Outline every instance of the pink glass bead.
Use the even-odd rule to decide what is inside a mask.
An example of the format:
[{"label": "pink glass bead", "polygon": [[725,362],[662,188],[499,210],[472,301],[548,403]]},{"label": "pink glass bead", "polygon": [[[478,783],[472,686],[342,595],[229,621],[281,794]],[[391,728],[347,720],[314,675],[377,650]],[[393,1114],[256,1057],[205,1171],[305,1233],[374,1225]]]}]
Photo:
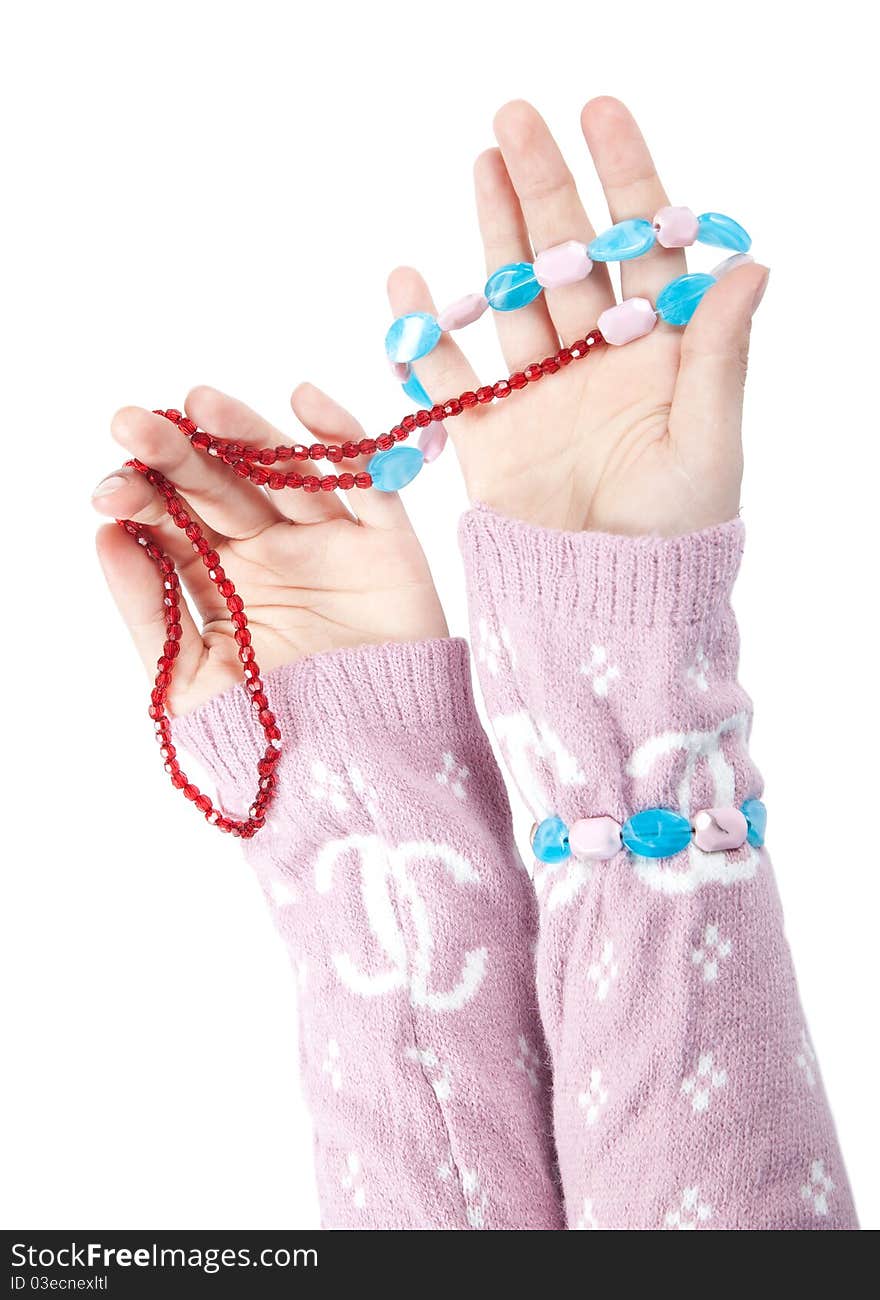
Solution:
[{"label": "pink glass bead", "polygon": [[697,216],[687,207],[665,206],[655,214],[653,222],[657,243],[668,249],[688,247],[695,243],[699,232],[699,224]]},{"label": "pink glass bead", "polygon": [[404,362],[390,362],[390,368],[393,376],[399,383],[406,383],[409,379],[412,373],[412,369],[410,363]]},{"label": "pink glass bead", "polygon": [[748,824],[744,815],[739,809],[731,807],[705,809],[697,813],[694,819],[694,842],[699,849],[708,852],[726,851],[739,848],[746,842],[748,831]]},{"label": "pink glass bead", "polygon": [[535,259],[533,267],[535,277],[540,285],[546,289],[553,289],[581,281],[589,275],[594,264],[588,255],[586,245],[576,240],[571,240],[542,251]]},{"label": "pink glass bead", "polygon": [[621,828],[619,823],[609,816],[600,816],[575,821],[569,828],[568,837],[570,851],[577,858],[592,860],[608,860],[621,851]]},{"label": "pink glass bead", "polygon": [[418,441],[418,446],[423,455],[425,463],[430,463],[438,458],[446,445],[448,434],[442,422],[435,422],[423,428]]},{"label": "pink glass bead", "polygon": [[488,301],[483,293],[473,293],[465,296],[445,308],[437,317],[437,323],[442,331],[446,332],[462,328],[476,321],[488,309]]},{"label": "pink glass bead", "polygon": [[625,300],[621,303],[602,312],[597,320],[598,327],[607,343],[616,346],[621,346],[646,335],[653,329],[657,318],[652,304],[646,298],[636,297]]}]

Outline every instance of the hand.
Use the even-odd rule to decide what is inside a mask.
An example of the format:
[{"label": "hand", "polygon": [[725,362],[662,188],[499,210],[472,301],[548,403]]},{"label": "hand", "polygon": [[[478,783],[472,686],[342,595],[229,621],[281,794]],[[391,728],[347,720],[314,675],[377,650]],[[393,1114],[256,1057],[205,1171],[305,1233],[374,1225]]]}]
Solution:
[{"label": "hand", "polygon": [[[448,423],[472,499],[531,523],[559,529],[676,535],[729,520],[738,513],[742,462],[740,427],[750,322],[770,274],[762,265],[746,264],[725,275],[707,294],[685,331],[659,322],[648,336],[622,347],[609,346],[503,401],[470,410]],[[513,102],[499,112],[494,124],[500,148],[481,154],[475,168],[477,206],[488,271],[512,261],[532,261],[533,253],[574,238],[588,243],[595,234],[558,147],[541,117],[527,103]],[[589,103],[582,113],[582,128],[607,199],[612,221],[651,216],[668,201],[638,127],[623,104],[602,97]],[[614,299],[606,267],[597,263],[583,282],[545,293],[524,309],[494,315],[506,363],[512,373],[585,335]],[[443,401],[481,383],[449,334],[416,366],[418,375],[434,401]],[[621,266],[623,296],[655,299],[660,288],[686,270],[684,250],[655,249]],[[389,279],[389,295],[394,315],[435,308],[424,280],[412,269],[400,268]]]},{"label": "hand", "polygon": [[[306,494],[297,489],[269,493],[237,477],[226,466],[200,452],[166,418],[134,406],[119,411],[112,422],[112,434],[131,454],[171,478],[186,502],[188,513],[199,521],[243,600],[262,671],[320,652],[368,643],[399,642],[447,636],[446,624],[423,553],[398,496],[360,489],[348,494],[350,510],[338,494]],[[147,523],[160,546],[172,556],[203,625],[200,633],[185,603],[181,605],[182,641],[168,702],[173,713],[183,713],[240,681],[242,672],[226,607],[187,540],[162,509],[159,496],[138,471],[122,468],[99,484],[92,502],[102,514]],[[151,677],[164,640],[163,592],[156,568],[116,524],[100,529],[97,549],[108,583]],[[186,413],[211,434],[265,447],[286,441],[283,435],[241,403],[211,388],[199,387],[186,398]],[[303,385],[292,394],[291,407],[306,428],[326,444],[361,439],[365,434],[353,417],[313,386]]]}]

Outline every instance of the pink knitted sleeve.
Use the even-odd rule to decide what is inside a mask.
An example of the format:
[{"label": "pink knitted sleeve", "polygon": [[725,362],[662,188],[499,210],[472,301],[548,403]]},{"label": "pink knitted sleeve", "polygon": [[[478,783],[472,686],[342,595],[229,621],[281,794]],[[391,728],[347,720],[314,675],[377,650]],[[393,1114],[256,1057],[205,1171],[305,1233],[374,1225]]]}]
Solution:
[{"label": "pink knitted sleeve", "polygon": [[[612,1229],[850,1229],[857,1226],[847,1179],[799,999],[767,851],[747,846],[731,851],[705,852],[693,846],[666,858],[637,857],[624,850],[604,862],[571,857],[554,866],[534,863],[540,914],[538,994],[554,1077],[554,1125],[569,1227]],[[729,598],[743,546],[740,522],[671,540],[539,531],[478,508],[465,516],[461,532],[481,680],[497,742],[536,821],[557,813],[566,823],[603,814],[622,822],[637,810],[666,807],[691,819],[701,809],[734,805],[761,793],[761,780],[748,755],[751,703],[737,682],[738,638]]]},{"label": "pink knitted sleeve", "polygon": [[[559,1229],[563,1224],[553,1156],[544,1047],[534,992],[534,905],[531,886],[513,845],[506,792],[474,708],[466,643],[451,640],[365,648],[320,655],[268,674],[265,686],[285,740],[278,768],[280,789],[268,823],[246,847],[298,975],[302,1077],[314,1124],[318,1184],[324,1227],[358,1229]],[[251,800],[259,745],[243,687],[217,698],[175,722],[175,740],[195,754],[213,774],[224,809],[241,814]]]}]

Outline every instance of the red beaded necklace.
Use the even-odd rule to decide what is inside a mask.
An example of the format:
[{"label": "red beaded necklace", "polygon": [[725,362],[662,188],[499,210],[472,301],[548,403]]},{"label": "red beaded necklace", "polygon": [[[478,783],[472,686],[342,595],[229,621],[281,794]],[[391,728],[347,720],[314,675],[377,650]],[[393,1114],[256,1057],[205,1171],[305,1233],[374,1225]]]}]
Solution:
[{"label": "red beaded necklace", "polygon": [[[281,734],[265,693],[242,601],[220,563],[220,556],[203,536],[200,526],[189,516],[172,483],[158,471],[135,459],[127,463],[142,473],[161,496],[165,510],[190,541],[228,607],[251,704],[267,744],[257,767],[259,782],[257,793],[245,819],[225,817],[199,788],[190,782],[177,760],[166,703],[183,630],[179,621],[180,582],[173,560],[155,544],[146,528],[130,520],[118,520],[119,525],[140,544],[161,573],[165,591],[165,641],[158,662],[149,711],[170,781],[222,832],[249,839],[262,827],[276,788],[275,767],[280,754]],[[407,439],[414,430],[460,415],[463,411],[504,398],[588,355],[604,338],[596,328],[584,338],[490,386],[485,386],[405,417],[386,434],[336,446],[320,444],[253,448],[208,434],[177,410],[156,411],[175,424],[197,449],[222,460],[239,476],[268,489],[294,488],[309,492],[370,488],[373,479],[368,472],[319,475],[268,470],[269,466],[294,460],[299,462],[329,460],[332,464],[385,450]]]}]

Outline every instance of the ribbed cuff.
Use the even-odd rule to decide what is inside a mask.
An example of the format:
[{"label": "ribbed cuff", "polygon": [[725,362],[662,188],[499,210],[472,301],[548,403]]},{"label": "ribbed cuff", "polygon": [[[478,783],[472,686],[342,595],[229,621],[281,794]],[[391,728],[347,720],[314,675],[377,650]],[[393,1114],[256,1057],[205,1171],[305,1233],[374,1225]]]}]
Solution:
[{"label": "ribbed cuff", "polygon": [[[265,690],[282,736],[282,744],[300,743],[319,734],[330,745],[352,756],[369,747],[387,749],[394,735],[411,731],[421,736],[470,734],[480,726],[473,696],[467,643],[463,639],[449,638],[421,642],[367,646],[319,654],[269,672],[264,679]],[[265,747],[262,732],[253,715],[249,696],[243,684],[215,697],[191,713],[178,716],[173,723],[174,743],[187,749],[209,769],[221,788],[236,786],[245,778],[252,783],[254,768]]]},{"label": "ribbed cuff", "polygon": [[648,627],[661,623],[688,624],[701,622],[729,599],[742,557],[744,529],[740,519],[681,537],[630,537],[591,532],[564,532],[531,526],[503,516],[484,506],[477,506],[463,515],[458,534],[472,593],[481,601],[497,604],[499,597],[516,601],[520,608],[537,607],[544,617],[565,614],[607,624]]}]

